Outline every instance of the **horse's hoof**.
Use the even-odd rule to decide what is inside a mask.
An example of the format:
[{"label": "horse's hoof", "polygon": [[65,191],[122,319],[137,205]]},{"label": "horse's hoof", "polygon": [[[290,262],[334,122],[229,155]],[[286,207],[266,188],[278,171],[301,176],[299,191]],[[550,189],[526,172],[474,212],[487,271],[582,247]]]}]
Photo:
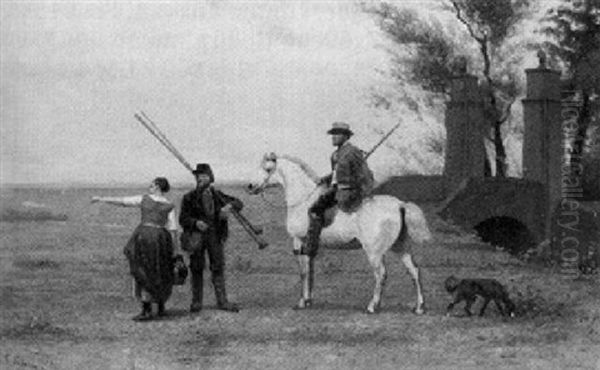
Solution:
[{"label": "horse's hoof", "polygon": [[369,314],[375,314],[379,312],[380,306],[378,305],[369,305],[365,310],[366,313]]},{"label": "horse's hoof", "polygon": [[425,308],[423,304],[422,306],[418,307],[416,307],[412,310],[414,314],[419,315],[423,315],[425,312]]},{"label": "horse's hoof", "polygon": [[297,305],[292,308],[295,310],[303,310],[311,307],[312,305],[312,299],[302,299]]}]

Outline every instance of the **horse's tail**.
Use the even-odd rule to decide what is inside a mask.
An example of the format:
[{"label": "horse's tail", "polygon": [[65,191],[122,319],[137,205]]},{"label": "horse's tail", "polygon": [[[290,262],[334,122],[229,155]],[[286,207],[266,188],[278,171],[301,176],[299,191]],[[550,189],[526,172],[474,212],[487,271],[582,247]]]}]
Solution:
[{"label": "horse's tail", "polygon": [[409,202],[405,202],[400,206],[400,210],[402,221],[402,227],[401,234],[406,233],[412,242],[419,244],[426,242],[433,238],[423,211],[416,204]]}]

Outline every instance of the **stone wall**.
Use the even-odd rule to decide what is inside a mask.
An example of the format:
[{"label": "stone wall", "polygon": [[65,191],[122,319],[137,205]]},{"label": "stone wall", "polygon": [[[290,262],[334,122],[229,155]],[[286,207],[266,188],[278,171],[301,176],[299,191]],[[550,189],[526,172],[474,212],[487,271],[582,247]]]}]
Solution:
[{"label": "stone wall", "polygon": [[403,201],[422,202],[429,202],[442,201],[446,196],[445,179],[442,175],[436,176],[411,175],[403,176],[393,177],[375,189],[374,193],[379,194],[385,194],[392,195]]},{"label": "stone wall", "polygon": [[527,227],[535,243],[543,242],[545,235],[545,224],[546,214],[544,185],[539,183],[522,179],[505,178],[507,179],[493,178],[473,179],[468,181],[464,187],[449,199],[439,214],[444,218],[466,229],[472,229],[479,224],[489,219],[503,217],[513,219]]}]

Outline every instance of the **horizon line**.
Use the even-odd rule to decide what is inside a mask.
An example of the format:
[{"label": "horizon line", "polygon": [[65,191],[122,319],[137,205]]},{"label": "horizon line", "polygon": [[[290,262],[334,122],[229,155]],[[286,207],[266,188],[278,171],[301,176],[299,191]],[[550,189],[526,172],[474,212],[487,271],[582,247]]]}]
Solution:
[{"label": "horizon line", "polygon": [[[112,182],[106,183],[108,182],[33,182],[29,183],[0,183],[0,188],[31,188],[40,187],[51,188],[53,187],[66,188],[70,187],[75,188],[97,188],[101,187],[106,188],[133,187],[144,187],[148,186],[148,182],[117,182],[119,183]],[[223,180],[214,182],[217,185],[237,185],[245,183],[247,180],[239,179],[237,180]],[[188,187],[195,182],[192,179],[190,182],[181,182],[179,181],[171,183],[172,188]]]}]

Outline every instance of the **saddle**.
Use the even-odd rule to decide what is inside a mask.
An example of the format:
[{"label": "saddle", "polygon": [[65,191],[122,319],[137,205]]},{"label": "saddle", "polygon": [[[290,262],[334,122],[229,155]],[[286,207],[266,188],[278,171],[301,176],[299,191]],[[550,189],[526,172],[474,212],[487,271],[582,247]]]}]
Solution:
[{"label": "saddle", "polygon": [[[326,210],[323,216],[323,228],[330,226],[334,222],[336,217],[341,211],[339,207],[336,205]],[[360,249],[362,246],[358,239],[354,238],[350,242],[342,244],[333,245],[329,245],[328,248],[332,249],[343,250],[353,250]]]},{"label": "saddle", "polygon": [[356,212],[362,205],[365,199],[369,198],[371,196],[364,193],[349,191],[339,190],[336,193],[336,204],[330,208],[326,209],[323,215],[323,227],[326,227],[332,224],[338,212],[351,213]]},{"label": "saddle", "polygon": [[323,228],[325,228],[329,226],[334,222],[335,218],[339,211],[339,207],[336,205],[326,210],[325,211],[323,215]]},{"label": "saddle", "polygon": [[338,203],[330,208],[326,209],[324,213],[323,214],[323,226],[324,228],[329,226],[334,223],[336,216],[340,213],[338,212],[351,213],[355,213],[362,204],[362,201],[354,205],[354,207],[349,210],[343,210],[339,207]]}]

